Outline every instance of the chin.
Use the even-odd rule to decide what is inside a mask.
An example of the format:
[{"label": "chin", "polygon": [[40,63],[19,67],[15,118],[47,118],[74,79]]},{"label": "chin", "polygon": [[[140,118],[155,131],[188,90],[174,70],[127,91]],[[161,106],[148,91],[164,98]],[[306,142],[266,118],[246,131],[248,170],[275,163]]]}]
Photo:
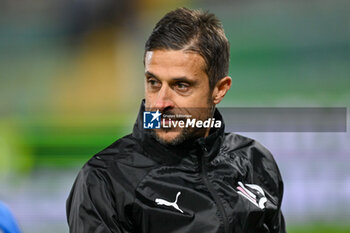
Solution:
[{"label": "chin", "polygon": [[176,129],[166,130],[162,129],[154,131],[155,133],[154,135],[156,140],[163,144],[168,145],[177,146],[185,142],[186,141],[194,139],[198,137],[199,137],[194,131],[187,128],[183,128],[185,129]]},{"label": "chin", "polygon": [[181,132],[177,131],[171,131],[159,130],[161,131],[157,131],[156,134],[157,139],[164,144],[171,144],[175,143],[176,145],[175,140],[176,142],[178,138],[181,137]]}]

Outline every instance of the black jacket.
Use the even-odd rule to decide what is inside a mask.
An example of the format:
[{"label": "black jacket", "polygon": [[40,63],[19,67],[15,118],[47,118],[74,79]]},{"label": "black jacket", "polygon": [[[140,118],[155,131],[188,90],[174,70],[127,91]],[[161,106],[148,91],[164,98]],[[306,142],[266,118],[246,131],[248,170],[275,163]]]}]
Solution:
[{"label": "black jacket", "polygon": [[[231,133],[224,133],[224,123],[220,129],[212,130],[208,137],[196,139],[193,143],[175,147],[166,146],[159,143],[149,135],[149,130],[143,128],[142,117],[144,109],[143,103],[132,133],[120,139],[96,155],[86,163],[79,173],[67,201],[67,217],[71,233],[190,233],[234,233],[245,232],[250,233],[285,232],[284,219],[280,209],[283,191],[283,185],[279,170],[270,152],[254,140]],[[220,113],[216,110],[215,119],[222,119]]]}]

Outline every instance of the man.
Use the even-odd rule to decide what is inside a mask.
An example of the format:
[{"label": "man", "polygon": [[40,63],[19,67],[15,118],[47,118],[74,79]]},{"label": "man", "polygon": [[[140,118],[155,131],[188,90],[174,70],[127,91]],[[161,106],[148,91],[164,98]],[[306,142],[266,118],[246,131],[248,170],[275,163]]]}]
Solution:
[{"label": "man", "polygon": [[74,184],[67,202],[67,217],[71,233],[105,232],[122,233],[158,233],[177,232],[181,233],[244,232],[285,232],[284,220],[280,209],[282,200],[283,186],[280,174],[272,155],[262,146],[253,140],[231,133],[224,133],[224,125],[222,117],[215,107],[224,97],[231,85],[231,79],[228,75],[229,53],[229,44],[220,22],[213,14],[181,8],[167,14],[158,22],[146,44],[144,60],[145,70],[145,99],[142,103],[138,117],[132,133],[120,139],[92,158],[81,170]]}]

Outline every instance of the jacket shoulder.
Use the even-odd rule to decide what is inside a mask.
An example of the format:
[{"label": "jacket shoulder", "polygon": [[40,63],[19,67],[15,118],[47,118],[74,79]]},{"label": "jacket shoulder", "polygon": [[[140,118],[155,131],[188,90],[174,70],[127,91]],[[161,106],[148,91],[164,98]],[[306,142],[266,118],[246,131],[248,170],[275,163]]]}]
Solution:
[{"label": "jacket shoulder", "polygon": [[283,184],[281,175],[279,169],[275,160],[271,152],[264,146],[260,143],[253,139],[238,134],[230,133],[226,133],[225,138],[224,147],[228,147],[231,155],[239,157],[242,162],[248,167],[249,171],[250,180],[254,183],[263,184],[277,199],[281,199],[283,192]]},{"label": "jacket shoulder", "polygon": [[224,143],[224,147],[228,147],[230,152],[231,151],[238,154],[248,160],[252,162],[257,159],[276,164],[272,154],[267,148],[257,141],[248,137],[233,133],[226,133],[225,136]]},{"label": "jacket shoulder", "polygon": [[[135,189],[137,185],[150,170],[154,168],[154,162],[142,155],[142,151],[139,144],[131,135],[127,135],[112,144],[100,152],[94,155],[80,170],[67,200],[67,213],[68,219],[72,224],[72,229],[75,229],[77,223],[79,223],[81,218],[88,215],[80,211],[88,207],[94,207],[91,213],[98,213],[103,212],[110,207],[115,211],[122,221],[127,221],[124,215],[125,209],[132,205],[135,195]],[[115,216],[112,212],[109,216]]]},{"label": "jacket shoulder", "polygon": [[137,141],[131,134],[119,139],[104,149],[93,156],[87,163],[88,166],[104,168],[108,169],[112,168],[113,169],[118,169],[119,165],[117,164],[122,164],[129,167],[139,168],[140,167],[145,168],[157,165],[151,160],[144,155],[142,146],[139,141]]},{"label": "jacket shoulder", "polygon": [[130,135],[127,135],[112,144],[95,155],[87,161],[81,170],[79,175],[82,182],[89,182],[89,180],[98,178],[103,180],[108,183],[112,187],[119,189],[123,186],[128,187],[132,191],[148,172],[157,166],[157,165],[154,161],[143,155],[143,151],[139,142]]}]

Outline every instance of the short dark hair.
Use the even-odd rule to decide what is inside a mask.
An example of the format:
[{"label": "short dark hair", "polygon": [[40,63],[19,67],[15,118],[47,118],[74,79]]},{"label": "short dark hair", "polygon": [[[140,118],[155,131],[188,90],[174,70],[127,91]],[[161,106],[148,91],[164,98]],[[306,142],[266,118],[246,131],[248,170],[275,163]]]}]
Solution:
[{"label": "short dark hair", "polygon": [[145,45],[145,52],[160,49],[166,49],[192,51],[199,53],[204,59],[206,64],[205,71],[207,73],[209,80],[209,85],[212,90],[220,79],[228,75],[230,50],[228,41],[224,33],[224,30],[222,24],[215,15],[207,12],[203,12],[200,10],[193,10],[185,8],[179,8],[168,13],[157,23]]}]

